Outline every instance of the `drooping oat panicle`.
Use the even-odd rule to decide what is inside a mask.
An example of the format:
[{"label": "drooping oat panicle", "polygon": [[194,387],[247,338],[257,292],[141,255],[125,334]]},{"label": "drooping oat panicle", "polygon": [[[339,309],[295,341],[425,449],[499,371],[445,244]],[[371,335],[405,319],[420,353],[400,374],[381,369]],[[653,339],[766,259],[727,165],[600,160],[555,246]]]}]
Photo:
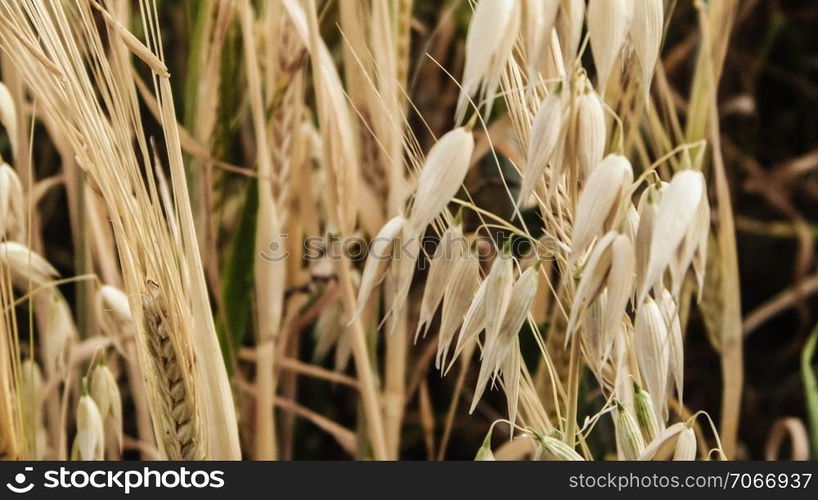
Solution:
[{"label": "drooping oat panicle", "polygon": [[383,279],[392,251],[394,241],[404,230],[407,220],[402,216],[396,216],[388,221],[374,238],[365,263],[358,294],[355,317],[359,316],[366,305],[373,290]]},{"label": "drooping oat panicle", "polygon": [[633,171],[630,162],[621,155],[611,154],[604,159],[593,171],[581,193],[577,209],[571,245],[571,263],[576,262],[595,238],[610,228],[614,221],[624,200],[625,193],[633,181]]},{"label": "drooping oat panicle", "polygon": [[618,452],[621,460],[637,460],[642,454],[645,448],[645,443],[638,425],[630,411],[620,403],[616,401],[616,407],[614,411],[615,434]]},{"label": "drooping oat panicle", "polygon": [[670,345],[667,326],[663,314],[654,300],[648,296],[646,301],[639,306],[634,327],[634,345],[636,356],[643,382],[647,390],[657,400],[659,413],[664,416],[667,403],[666,393],[667,394],[670,357]]},{"label": "drooping oat panicle", "polygon": [[604,109],[601,98],[594,90],[590,90],[577,97],[576,104],[575,140],[574,149],[576,153],[582,177],[586,179],[590,176],[595,168],[600,165],[604,155],[607,135]]},{"label": "drooping oat panicle", "polygon": [[639,302],[641,303],[651,287],[658,283],[664,272],[672,262],[681,244],[695,222],[702,198],[706,196],[704,178],[701,173],[693,170],[683,170],[675,175],[672,181],[663,191],[657,210],[652,230],[649,262],[645,276],[645,280],[639,284]]},{"label": "drooping oat panicle", "polygon": [[515,0],[479,0],[469,27],[466,40],[465,64],[456,114],[456,124],[463,124],[470,104],[469,98],[474,97],[478,107],[484,110],[484,119],[488,120],[502,75],[505,69],[518,35],[520,21],[519,2]]},{"label": "drooping oat panicle", "polygon": [[13,155],[16,157],[17,153],[17,114],[15,104],[10,92],[4,83],[0,82],[0,121],[7,131]]},{"label": "drooping oat panicle", "polygon": [[673,461],[693,461],[696,459],[697,443],[695,432],[692,427],[686,426],[679,434],[676,444],[673,456]]},{"label": "drooping oat panicle", "polygon": [[96,404],[90,395],[83,395],[80,399],[77,407],[76,418],[77,431],[72,448],[71,457],[72,460],[90,461],[97,461],[104,460],[104,453],[105,441],[103,426],[103,421],[99,410]]},{"label": "drooping oat panicle", "polygon": [[441,214],[460,188],[468,170],[474,147],[473,133],[461,127],[450,131],[440,138],[428,153],[417,182],[417,186],[408,223],[408,237],[417,237],[435,217]]},{"label": "drooping oat panicle", "polygon": [[630,34],[630,39],[641,70],[641,83],[646,100],[649,94],[655,66],[659,56],[664,26],[664,0],[633,0],[633,7],[634,11]]},{"label": "drooping oat panicle", "polygon": [[630,29],[633,16],[633,0],[589,0],[587,17],[589,37],[598,79],[598,86],[600,93],[604,95],[607,83],[614,65],[625,44]]},{"label": "drooping oat panicle", "polygon": [[[559,143],[563,138],[565,120],[563,98],[560,92],[554,91],[546,97],[540,105],[532,125],[527,156],[527,165],[522,174],[522,181],[517,202],[518,209],[524,204],[535,190],[555,152]],[[559,179],[552,175],[550,183],[558,183]]]}]

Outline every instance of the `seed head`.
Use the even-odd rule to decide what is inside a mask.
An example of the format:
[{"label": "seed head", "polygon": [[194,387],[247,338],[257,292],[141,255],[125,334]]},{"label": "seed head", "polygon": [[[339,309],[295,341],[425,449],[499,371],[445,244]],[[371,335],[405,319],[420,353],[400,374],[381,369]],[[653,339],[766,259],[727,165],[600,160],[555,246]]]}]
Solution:
[{"label": "seed head", "polygon": [[645,443],[637,423],[632,414],[621,404],[617,402],[614,412],[615,434],[618,449],[621,459],[626,460],[637,460],[641,455],[645,448]]},{"label": "seed head", "polygon": [[664,25],[664,0],[633,0],[634,15],[630,33],[630,39],[641,70],[641,83],[646,100],[648,96],[656,62],[658,58],[661,44]]},{"label": "seed head", "polygon": [[587,17],[588,29],[594,61],[597,72],[600,92],[604,95],[606,86],[614,64],[624,46],[631,24],[633,16],[633,0],[589,0]]},{"label": "seed head", "polygon": [[474,147],[474,139],[472,133],[461,127],[447,133],[432,147],[427,156],[419,177],[411,213],[408,224],[408,237],[418,236],[434,218],[438,216],[446,207],[460,188],[468,170]]},{"label": "seed head", "polygon": [[[517,202],[518,207],[522,206],[528,199],[534,191],[557,148],[559,142],[563,137],[563,126],[565,121],[563,99],[557,92],[552,92],[541,104],[533,123],[531,132],[527,157],[528,162],[522,177],[522,182]],[[560,181],[553,174],[550,183],[556,183]]]},{"label": "seed head", "polygon": [[697,447],[697,443],[694,430],[689,426],[685,426],[684,430],[679,433],[676,444],[673,457],[673,461],[694,461],[696,457]]},{"label": "seed head", "polygon": [[489,116],[501,77],[512,52],[519,30],[519,5],[517,0],[479,0],[469,27],[466,42],[465,64],[456,114],[456,123],[463,124],[469,105],[469,97],[476,97],[478,106],[483,106],[486,121]]},{"label": "seed head", "polygon": [[599,236],[611,228],[622,205],[625,200],[625,193],[633,181],[633,171],[630,162],[622,155],[610,154],[594,169],[580,195],[571,246],[572,251],[570,261],[572,265],[583,254],[595,237]]},{"label": "seed head", "polygon": [[578,96],[576,103],[576,138],[575,149],[579,163],[582,177],[587,179],[603,159],[607,135],[604,108],[600,96],[592,89]]},{"label": "seed head", "polygon": [[78,404],[76,417],[77,433],[73,444],[71,456],[72,460],[91,461],[99,461],[104,459],[104,439],[103,422],[98,407],[90,395],[82,395]]},{"label": "seed head", "polygon": [[670,347],[667,326],[661,311],[653,299],[649,297],[644,303],[640,305],[637,313],[634,332],[634,340],[636,356],[643,382],[651,395],[658,399],[660,411],[665,414],[670,356]]}]

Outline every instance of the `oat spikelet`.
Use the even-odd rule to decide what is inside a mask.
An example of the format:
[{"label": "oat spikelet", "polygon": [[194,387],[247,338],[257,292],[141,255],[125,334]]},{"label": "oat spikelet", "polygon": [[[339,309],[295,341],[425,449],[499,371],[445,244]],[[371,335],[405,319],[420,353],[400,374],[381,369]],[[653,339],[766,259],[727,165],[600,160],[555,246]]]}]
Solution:
[{"label": "oat spikelet", "polygon": [[383,279],[392,253],[393,243],[403,230],[407,220],[402,216],[396,216],[386,223],[373,240],[364,268],[358,293],[357,303],[354,317],[359,316],[365,307],[373,291]]},{"label": "oat spikelet", "polygon": [[0,122],[6,129],[11,145],[13,155],[16,156],[17,146],[17,116],[13,98],[7,87],[0,81]]},{"label": "oat spikelet", "polygon": [[20,243],[12,242],[0,243],[0,261],[7,266],[11,276],[12,283],[17,287],[21,289],[28,289],[29,282],[34,287],[43,285],[55,277],[59,275],[56,269],[44,258]]},{"label": "oat spikelet", "polygon": [[456,114],[456,123],[463,124],[470,103],[468,98],[476,96],[475,104],[484,109],[485,119],[488,119],[497,91],[502,74],[511,55],[519,28],[519,6],[517,0],[480,0],[477,5],[467,33],[466,46],[465,65]]},{"label": "oat spikelet", "polygon": [[603,95],[614,64],[624,46],[630,27],[633,15],[633,0],[590,0],[587,15],[588,29],[593,56],[598,78],[598,87]]},{"label": "oat spikelet", "polygon": [[467,173],[474,148],[474,139],[472,133],[461,126],[453,130],[441,137],[428,153],[419,177],[413,205],[408,225],[409,229],[409,237],[418,236],[434,218],[440,214],[458,191]]},{"label": "oat spikelet", "polygon": [[623,156],[612,154],[607,157],[593,171],[580,195],[571,246],[571,263],[576,262],[595,238],[611,227],[622,204],[626,190],[631,184],[633,180],[633,172],[630,162]]},{"label": "oat spikelet", "polygon": [[640,461],[651,460],[661,461],[670,459],[674,453],[675,447],[678,441],[679,436],[688,426],[682,422],[678,422],[663,430],[660,434],[647,445],[642,453],[639,457]]},{"label": "oat spikelet", "polygon": [[452,263],[455,267],[445,291],[441,316],[441,322],[436,363],[437,368],[442,368],[447,357],[450,347],[458,328],[462,323],[466,314],[470,308],[471,300],[480,284],[479,263],[477,259],[469,255],[461,257],[457,262]]},{"label": "oat spikelet", "polygon": [[631,42],[641,70],[641,83],[646,100],[649,94],[655,66],[658,58],[661,44],[664,21],[664,0],[637,0],[633,2],[634,12],[630,35]]},{"label": "oat spikelet", "polygon": [[641,388],[638,384],[634,383],[633,392],[634,407],[637,422],[641,430],[645,441],[649,443],[655,439],[663,429],[662,423],[657,417],[657,413],[650,394]]},{"label": "oat spikelet", "polygon": [[528,80],[531,85],[536,84],[540,67],[546,54],[551,38],[551,34],[555,26],[560,5],[558,0],[539,0],[535,1],[526,1],[522,2],[523,25],[526,52]]},{"label": "oat spikelet", "polygon": [[683,170],[675,175],[670,184],[663,190],[662,197],[657,209],[651,237],[649,264],[644,280],[640,285],[639,303],[643,300],[650,287],[655,285],[661,278],[664,272],[672,262],[685,237],[691,230],[692,225],[696,222],[702,200],[706,196],[705,189],[705,181],[703,175],[699,172],[691,170]]},{"label": "oat spikelet", "polygon": [[635,272],[635,262],[633,246],[629,237],[621,234],[611,244],[611,269],[607,281],[608,293],[605,314],[604,327],[606,331],[614,330],[617,326],[626,312],[626,308],[630,298]]},{"label": "oat spikelet", "polygon": [[155,283],[149,283],[143,303],[144,329],[146,344],[153,370],[154,387],[159,404],[163,409],[154,423],[158,440],[160,440],[168,459],[173,460],[199,460],[204,459],[202,437],[191,377],[192,365],[188,352],[180,349],[172,335],[172,325],[162,292]]},{"label": "oat spikelet", "polygon": [[557,23],[557,29],[561,46],[564,64],[568,68],[573,68],[582,35],[586,6],[585,0],[560,0],[560,8]]},{"label": "oat spikelet", "polygon": [[[559,92],[552,92],[541,104],[533,121],[527,156],[527,165],[522,175],[522,182],[517,202],[518,208],[524,204],[535,190],[549,162],[554,154],[563,135],[563,125],[565,121],[563,100]],[[560,181],[553,174],[550,182],[554,184]]]},{"label": "oat spikelet", "polygon": [[565,340],[566,344],[585,315],[587,308],[602,292],[611,266],[612,258],[611,245],[621,236],[614,232],[609,232],[599,239],[595,245],[582,271],[581,277],[575,293],[569,317]]},{"label": "oat spikelet", "polygon": [[618,451],[622,460],[637,460],[643,452],[645,448],[645,443],[638,425],[632,414],[621,404],[617,402],[614,412],[615,434]]},{"label": "oat spikelet", "polygon": [[105,428],[106,442],[111,448],[109,459],[116,459],[120,457],[122,451],[123,429],[122,400],[118,385],[112,372],[106,365],[96,366],[92,373],[90,383],[90,394],[97,405]]},{"label": "oat spikelet", "polygon": [[657,303],[663,315],[668,331],[669,338],[670,370],[670,374],[675,386],[677,397],[683,403],[684,363],[684,345],[681,324],[678,313],[678,308],[676,302],[670,292],[666,289],[662,289],[657,300]]},{"label": "oat spikelet", "polygon": [[686,426],[679,434],[674,452],[673,459],[675,461],[694,461],[696,457],[697,447],[695,432],[690,426]]},{"label": "oat spikelet", "polygon": [[431,259],[429,270],[422,298],[418,323],[415,338],[416,342],[422,328],[427,333],[435,313],[444,297],[447,287],[454,285],[450,278],[457,268],[465,250],[465,242],[461,224],[456,222],[449,227],[440,239],[434,254]]},{"label": "oat spikelet", "polygon": [[606,127],[604,111],[601,97],[594,90],[590,89],[577,97],[576,108],[576,138],[575,149],[580,167],[582,178],[588,178],[602,160],[605,151],[606,137]]},{"label": "oat spikelet", "polygon": [[667,405],[667,392],[670,357],[670,348],[667,328],[664,317],[656,302],[649,297],[646,302],[640,305],[636,318],[634,333],[635,352],[643,382],[649,392],[656,400],[658,404],[657,410],[664,416]]},{"label": "oat spikelet", "polygon": [[104,460],[104,440],[103,421],[97,406],[93,399],[88,395],[83,395],[78,404],[76,417],[77,427],[77,433],[73,445],[71,455],[71,460],[94,461]]},{"label": "oat spikelet", "polygon": [[24,196],[24,192],[22,184],[14,169],[6,163],[0,164],[0,235],[4,235],[7,240],[18,241],[25,241],[25,226],[27,218]]},{"label": "oat spikelet", "polygon": [[544,461],[584,461],[584,459],[572,448],[564,442],[552,437],[539,435],[534,432],[535,452],[534,459]]}]

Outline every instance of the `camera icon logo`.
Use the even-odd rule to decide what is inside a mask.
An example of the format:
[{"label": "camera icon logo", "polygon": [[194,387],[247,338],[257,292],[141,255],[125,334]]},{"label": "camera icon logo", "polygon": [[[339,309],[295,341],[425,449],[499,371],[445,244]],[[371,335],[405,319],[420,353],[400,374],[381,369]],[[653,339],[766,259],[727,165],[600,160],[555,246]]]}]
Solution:
[{"label": "camera icon logo", "polygon": [[[34,488],[34,483],[27,483],[27,478],[25,473],[17,473],[14,477],[14,483],[7,483],[6,487],[11,491],[18,494],[27,493]],[[33,467],[25,467],[25,472],[33,472]]]}]

